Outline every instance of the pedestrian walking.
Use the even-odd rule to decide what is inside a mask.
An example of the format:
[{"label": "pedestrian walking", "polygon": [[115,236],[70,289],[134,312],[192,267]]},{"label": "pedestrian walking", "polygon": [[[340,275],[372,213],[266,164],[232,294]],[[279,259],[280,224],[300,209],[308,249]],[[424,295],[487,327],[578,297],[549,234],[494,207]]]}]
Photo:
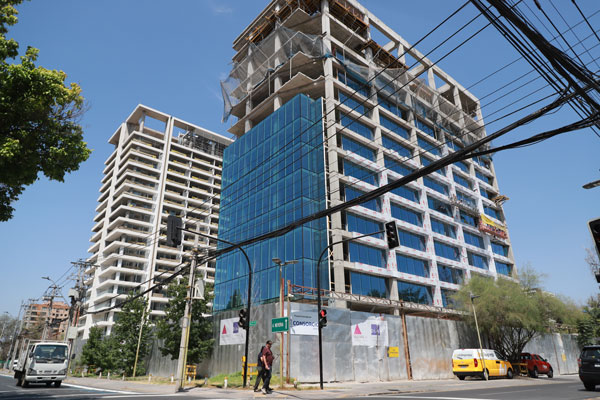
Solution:
[{"label": "pedestrian walking", "polygon": [[262,360],[264,367],[264,371],[262,375],[263,382],[262,393],[265,394],[269,394],[273,392],[269,385],[271,379],[272,371],[272,366],[274,358],[271,349],[272,344],[271,340],[267,341],[262,353]]},{"label": "pedestrian walking", "polygon": [[[262,357],[263,356],[263,352],[266,347],[266,345],[265,345],[261,347],[261,348],[257,358],[257,375],[256,380],[254,386],[254,392],[258,392],[261,390],[257,387],[259,387],[261,380],[261,378],[264,382],[263,374],[264,370],[265,370]],[[267,341],[267,344],[271,343],[271,341]]]}]

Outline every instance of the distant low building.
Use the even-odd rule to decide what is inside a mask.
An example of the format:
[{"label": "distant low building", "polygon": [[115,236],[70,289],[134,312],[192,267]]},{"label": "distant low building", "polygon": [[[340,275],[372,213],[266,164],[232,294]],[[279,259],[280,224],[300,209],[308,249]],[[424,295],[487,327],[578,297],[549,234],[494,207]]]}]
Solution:
[{"label": "distant low building", "polygon": [[24,328],[31,333],[39,327],[41,336],[43,327],[49,322],[49,330],[47,334],[47,339],[63,340],[68,324],[69,312],[70,306],[63,302],[44,302],[42,303],[38,303],[30,304],[25,313],[24,320]]}]

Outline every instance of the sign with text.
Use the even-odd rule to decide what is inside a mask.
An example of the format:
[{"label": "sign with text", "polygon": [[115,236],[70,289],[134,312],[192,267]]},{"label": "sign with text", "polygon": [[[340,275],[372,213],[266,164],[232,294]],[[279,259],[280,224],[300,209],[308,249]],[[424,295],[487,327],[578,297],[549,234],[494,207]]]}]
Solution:
[{"label": "sign with text", "polygon": [[302,335],[311,335],[318,336],[318,325],[317,316],[316,312],[295,312],[291,314],[291,334]]},{"label": "sign with text", "polygon": [[388,347],[388,332],[387,321],[382,320],[381,317],[374,317],[369,317],[365,320],[352,320],[351,328],[352,346],[360,346],[377,347],[381,346]]},{"label": "sign with text", "polygon": [[495,222],[483,214],[481,214],[479,224],[479,230],[486,233],[505,239],[508,237],[507,232],[505,227]]},{"label": "sign with text", "polygon": [[399,356],[399,347],[390,346],[388,349],[388,357],[391,358],[398,358]]},{"label": "sign with text", "polygon": [[232,318],[228,319],[220,320],[220,326],[219,345],[226,345],[245,344],[246,332],[245,330],[240,328],[238,323],[240,318]]},{"label": "sign with text", "polygon": [[284,317],[280,318],[273,318],[272,321],[272,331],[273,333],[282,332],[287,332],[289,329],[289,322],[288,317]]}]

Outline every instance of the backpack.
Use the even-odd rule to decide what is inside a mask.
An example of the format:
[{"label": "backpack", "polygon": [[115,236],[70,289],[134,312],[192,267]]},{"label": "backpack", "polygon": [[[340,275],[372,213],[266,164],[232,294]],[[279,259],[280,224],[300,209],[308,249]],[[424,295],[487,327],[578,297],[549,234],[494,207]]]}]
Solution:
[{"label": "backpack", "polygon": [[257,358],[257,366],[260,367],[264,367],[264,365],[262,361],[262,357],[265,346],[262,346]]}]

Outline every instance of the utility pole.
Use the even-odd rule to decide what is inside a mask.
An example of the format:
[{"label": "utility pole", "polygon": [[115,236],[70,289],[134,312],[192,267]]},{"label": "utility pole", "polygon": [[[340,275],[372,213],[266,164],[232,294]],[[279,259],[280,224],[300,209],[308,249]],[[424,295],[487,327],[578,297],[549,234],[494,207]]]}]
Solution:
[{"label": "utility pole", "polygon": [[[12,361],[11,353],[12,353],[15,342],[17,340],[17,336],[20,331],[20,323],[22,326],[21,313],[25,306],[25,302],[21,300],[21,303],[17,317],[17,321],[16,321],[13,333],[11,340],[11,344],[8,351],[7,356],[7,362],[5,366],[6,369],[10,368],[9,360],[10,361]],[[20,322],[18,321],[21,320]]]},{"label": "utility pole", "polygon": [[178,363],[176,383],[176,392],[183,391],[185,382],[185,369],[187,358],[187,350],[189,341],[190,319],[192,308],[192,303],[195,268],[196,270],[197,254],[195,250],[194,252],[190,268],[189,279],[184,315],[182,319],[182,328],[180,344],[180,350],[178,359]]}]

